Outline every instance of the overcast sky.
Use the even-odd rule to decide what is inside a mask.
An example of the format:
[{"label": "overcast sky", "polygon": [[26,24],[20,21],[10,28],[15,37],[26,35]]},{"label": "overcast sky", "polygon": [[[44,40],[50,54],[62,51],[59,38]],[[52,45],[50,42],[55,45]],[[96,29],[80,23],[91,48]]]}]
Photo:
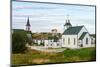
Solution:
[{"label": "overcast sky", "polygon": [[93,6],[84,6],[74,5],[70,5],[54,4],[41,3],[25,2],[19,2],[13,1],[12,4],[12,28],[15,29],[26,29],[25,24],[26,26],[28,16],[30,21],[31,27],[31,31],[34,32],[48,32],[52,31],[50,30],[54,28],[58,29],[58,31],[62,33],[64,30],[64,24],[65,24],[67,19],[67,15],[69,15],[70,23],[71,21],[72,26],[75,26],[79,25],[77,26],[84,25],[86,27],[90,34],[94,34],[95,32],[95,7]]}]

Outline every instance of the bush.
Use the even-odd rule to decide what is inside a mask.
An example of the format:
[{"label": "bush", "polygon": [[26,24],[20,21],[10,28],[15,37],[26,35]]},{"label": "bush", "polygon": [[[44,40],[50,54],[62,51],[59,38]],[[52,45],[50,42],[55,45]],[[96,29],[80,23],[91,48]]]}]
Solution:
[{"label": "bush", "polygon": [[26,44],[28,40],[26,33],[27,32],[14,32],[12,35],[12,53],[23,53],[27,48],[26,49]]}]

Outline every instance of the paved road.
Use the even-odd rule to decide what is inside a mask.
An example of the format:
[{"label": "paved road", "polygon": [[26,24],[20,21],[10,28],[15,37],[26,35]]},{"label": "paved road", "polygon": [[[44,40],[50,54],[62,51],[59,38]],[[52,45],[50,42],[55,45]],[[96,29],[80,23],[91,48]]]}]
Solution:
[{"label": "paved road", "polygon": [[67,48],[57,48],[49,49],[42,46],[28,46],[32,49],[34,49],[39,51],[52,52],[62,52]]}]

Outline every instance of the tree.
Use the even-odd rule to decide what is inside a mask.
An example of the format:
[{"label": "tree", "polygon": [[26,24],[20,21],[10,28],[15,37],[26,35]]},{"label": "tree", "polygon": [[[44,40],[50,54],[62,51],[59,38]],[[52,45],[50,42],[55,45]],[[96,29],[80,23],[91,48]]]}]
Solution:
[{"label": "tree", "polygon": [[28,40],[27,36],[25,31],[21,32],[14,32],[12,35],[12,53],[22,53],[27,49],[26,44]]}]

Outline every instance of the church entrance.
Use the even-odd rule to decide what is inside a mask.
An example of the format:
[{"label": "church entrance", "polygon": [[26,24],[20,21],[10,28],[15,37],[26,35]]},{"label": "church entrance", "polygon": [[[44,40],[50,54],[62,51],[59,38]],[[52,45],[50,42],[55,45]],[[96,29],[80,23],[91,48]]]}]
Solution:
[{"label": "church entrance", "polygon": [[83,44],[81,44],[80,47],[83,47]]}]

